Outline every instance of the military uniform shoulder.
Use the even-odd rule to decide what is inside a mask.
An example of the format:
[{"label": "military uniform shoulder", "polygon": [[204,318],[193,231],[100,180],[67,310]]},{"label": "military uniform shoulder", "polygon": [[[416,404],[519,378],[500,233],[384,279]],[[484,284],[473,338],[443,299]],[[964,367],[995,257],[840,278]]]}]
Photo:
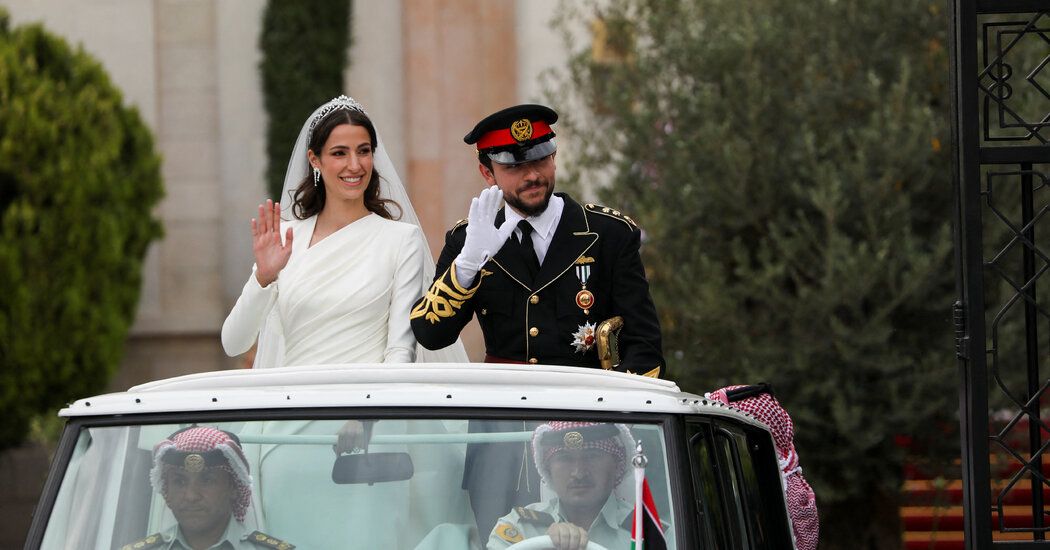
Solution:
[{"label": "military uniform shoulder", "polygon": [[525,507],[515,507],[514,509],[518,516],[521,523],[531,524],[543,527],[547,527],[555,523],[554,517],[550,514]]},{"label": "military uniform shoulder", "polygon": [[465,229],[468,223],[468,219],[459,219],[448,232],[452,233],[462,228]]},{"label": "military uniform shoulder", "polygon": [[493,531],[493,534],[508,543],[513,544],[520,542],[524,540],[524,536],[518,528],[511,524],[503,521],[499,521]]},{"label": "military uniform shoulder", "polygon": [[295,548],[295,546],[289,543],[259,531],[255,531],[247,536],[247,541],[257,546],[265,548],[269,548],[277,550],[291,550]]},{"label": "military uniform shoulder", "polygon": [[638,229],[637,223],[629,216],[615,209],[608,207],[592,203],[588,203],[584,206],[587,212],[609,217],[621,221],[633,230]]},{"label": "military uniform shoulder", "polygon": [[159,533],[155,533],[139,540],[122,546],[119,550],[143,550],[158,547],[164,543],[163,536]]}]

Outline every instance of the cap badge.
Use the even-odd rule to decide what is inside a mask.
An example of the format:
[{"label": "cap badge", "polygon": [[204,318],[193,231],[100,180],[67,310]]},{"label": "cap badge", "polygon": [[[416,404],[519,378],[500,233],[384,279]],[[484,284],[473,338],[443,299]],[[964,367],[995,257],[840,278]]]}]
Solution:
[{"label": "cap badge", "polygon": [[513,138],[520,143],[531,139],[533,135],[533,128],[531,122],[527,119],[519,119],[510,125],[510,131]]},{"label": "cap badge", "polygon": [[189,472],[194,473],[198,473],[204,470],[205,461],[202,455],[194,453],[186,456],[182,467]]},{"label": "cap badge", "polygon": [[564,444],[566,448],[571,449],[581,449],[583,441],[583,437],[581,433],[577,431],[572,431],[565,434],[563,438]]}]

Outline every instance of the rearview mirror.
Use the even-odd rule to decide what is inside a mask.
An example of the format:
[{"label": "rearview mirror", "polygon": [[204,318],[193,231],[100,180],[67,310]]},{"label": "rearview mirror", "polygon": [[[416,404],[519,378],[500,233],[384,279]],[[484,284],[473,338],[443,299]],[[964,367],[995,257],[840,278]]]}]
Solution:
[{"label": "rearview mirror", "polygon": [[337,457],[332,470],[332,480],[337,484],[357,484],[366,483],[370,485],[379,482],[401,481],[410,479],[414,473],[414,467],[409,453],[374,453],[343,455]]}]

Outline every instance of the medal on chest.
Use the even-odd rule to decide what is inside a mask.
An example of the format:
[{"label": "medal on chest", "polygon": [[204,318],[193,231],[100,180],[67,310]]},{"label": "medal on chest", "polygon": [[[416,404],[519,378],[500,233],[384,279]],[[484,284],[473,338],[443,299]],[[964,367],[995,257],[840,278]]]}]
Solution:
[{"label": "medal on chest", "polygon": [[[576,260],[575,272],[581,286],[575,297],[575,303],[583,312],[585,316],[589,316],[595,300],[593,293],[587,289],[587,284],[591,271],[591,264],[595,260],[590,257],[583,256]],[[577,353],[584,353],[590,350],[595,344],[595,324],[586,320],[573,335],[573,344]]]},{"label": "medal on chest", "polygon": [[586,284],[591,272],[591,267],[589,264],[594,262],[594,258],[583,256],[576,261],[575,270],[576,275],[581,285],[581,290],[576,294],[575,301],[577,306],[582,309],[585,315],[589,315],[595,299],[593,293],[588,290]]}]

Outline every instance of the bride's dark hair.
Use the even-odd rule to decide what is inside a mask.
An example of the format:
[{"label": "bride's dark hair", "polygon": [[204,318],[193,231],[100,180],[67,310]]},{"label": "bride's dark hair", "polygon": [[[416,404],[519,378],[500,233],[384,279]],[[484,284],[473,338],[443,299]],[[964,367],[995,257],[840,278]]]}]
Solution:
[{"label": "bride's dark hair", "polygon": [[[369,134],[373,155],[377,146],[377,135],[371,120],[362,112],[351,109],[336,109],[322,118],[312,131],[308,147],[319,158],[323,147],[334,128],[344,124],[364,127]],[[325,205],[326,194],[323,183],[314,184],[312,173],[308,173],[294,191],[290,191],[293,205],[293,213],[297,219],[305,219],[320,213]],[[364,192],[364,204],[369,211],[388,219],[401,219],[402,209],[395,201],[379,197],[379,193],[381,174],[373,166],[368,186]],[[396,218],[388,208],[389,204],[395,206],[398,212]]]}]

